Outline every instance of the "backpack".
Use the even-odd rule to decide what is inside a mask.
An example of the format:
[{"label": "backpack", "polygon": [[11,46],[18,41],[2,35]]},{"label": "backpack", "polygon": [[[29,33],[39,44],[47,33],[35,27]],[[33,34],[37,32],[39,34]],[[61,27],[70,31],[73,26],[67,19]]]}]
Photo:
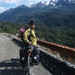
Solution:
[{"label": "backpack", "polygon": [[24,33],[27,29],[26,27],[22,27],[21,29],[20,27],[20,34],[22,38]]},{"label": "backpack", "polygon": [[[24,32],[29,28],[25,26],[25,27],[20,28],[20,35],[23,42],[24,42],[23,36]],[[30,32],[30,36],[28,36],[29,40],[31,36],[31,29]]]}]

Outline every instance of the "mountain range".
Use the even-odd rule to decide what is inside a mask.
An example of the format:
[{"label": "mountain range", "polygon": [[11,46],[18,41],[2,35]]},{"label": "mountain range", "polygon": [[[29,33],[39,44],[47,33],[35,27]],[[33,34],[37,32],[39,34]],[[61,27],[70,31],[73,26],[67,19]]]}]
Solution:
[{"label": "mountain range", "polygon": [[[50,0],[50,2],[48,3],[44,1],[45,2],[40,2],[36,4],[30,5],[32,6],[21,5],[15,8],[12,8],[2,13],[0,13],[0,21],[12,21],[18,23],[29,23],[27,22],[31,19],[35,19],[37,24],[44,25],[49,25],[47,26],[51,25],[49,26],[54,25],[58,25],[59,27],[60,23],[62,26],[62,23],[66,25],[71,25],[71,23],[72,21],[74,25],[75,23],[74,19],[75,21],[75,0]],[[73,19],[70,18],[71,16],[72,18]],[[66,23],[63,23],[64,22]]]}]

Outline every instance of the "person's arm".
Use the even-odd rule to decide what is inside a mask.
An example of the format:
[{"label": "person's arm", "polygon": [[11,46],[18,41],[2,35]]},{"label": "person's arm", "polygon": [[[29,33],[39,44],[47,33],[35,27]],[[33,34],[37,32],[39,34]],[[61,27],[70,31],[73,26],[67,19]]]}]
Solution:
[{"label": "person's arm", "polygon": [[28,37],[30,34],[30,29],[27,29],[24,34],[23,37],[24,35],[23,40],[24,38],[24,42],[29,43],[30,41],[29,42]]},{"label": "person's arm", "polygon": [[32,30],[32,36],[31,41],[32,39],[32,45],[35,45],[33,46],[37,45],[37,39],[35,34],[35,30]]}]

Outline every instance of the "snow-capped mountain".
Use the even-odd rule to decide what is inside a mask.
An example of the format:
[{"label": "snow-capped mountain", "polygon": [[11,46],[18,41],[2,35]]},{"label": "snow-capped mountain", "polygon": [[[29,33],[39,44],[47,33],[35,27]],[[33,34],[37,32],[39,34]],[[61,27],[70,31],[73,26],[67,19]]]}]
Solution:
[{"label": "snow-capped mountain", "polygon": [[[69,2],[75,3],[75,0],[67,0]],[[64,1],[65,1],[65,0],[64,0]]]},{"label": "snow-capped mountain", "polygon": [[52,7],[53,5],[53,7],[58,6],[56,7],[62,6],[66,5],[64,6],[68,5],[72,4],[70,5],[75,4],[75,0],[50,0],[49,2],[43,1],[44,2],[39,2],[39,3],[28,6],[31,8],[43,8],[47,6],[51,7],[50,6]]},{"label": "snow-capped mountain", "polygon": [[75,0],[50,0],[50,3],[49,4],[53,3],[64,2],[68,2],[75,3]]},{"label": "snow-capped mountain", "polygon": [[[14,18],[16,18],[17,15],[18,17],[21,16],[22,14],[29,14],[32,13],[33,14],[33,13],[41,12],[41,11],[48,11],[48,10],[51,10],[52,8],[55,8],[56,9],[56,8],[61,8],[62,9],[68,10],[68,9],[70,10],[70,9],[75,9],[75,0],[50,0],[48,3],[44,1],[44,2],[39,2],[40,3],[34,4],[28,7],[28,6],[25,5],[21,5],[15,8],[12,8],[0,14],[0,19],[2,22],[3,20],[9,20],[10,21],[10,20],[14,20]],[[51,9],[50,8],[51,8]],[[10,17],[11,16],[11,17]],[[8,18],[7,18],[8,17]]]},{"label": "snow-capped mountain", "polygon": [[56,2],[57,4],[59,0],[50,0],[49,5],[51,5],[55,6],[56,4]]},{"label": "snow-capped mountain", "polygon": [[71,6],[75,5],[75,0],[50,0],[49,5],[55,7],[62,7],[67,6],[65,7],[70,6]]},{"label": "snow-capped mountain", "polygon": [[[21,5],[15,8],[12,8],[4,12],[4,13],[7,12],[13,12],[11,11],[17,12],[15,13],[21,12],[25,12],[33,10],[33,11],[38,10],[41,8],[41,9],[46,7],[47,9],[47,7],[50,8],[55,7],[53,8],[58,7],[58,8],[61,7],[65,7],[63,6],[68,7],[69,6],[70,7],[74,6],[75,8],[75,0],[51,0],[48,2],[44,1],[42,2],[36,3],[38,4],[33,4],[29,6],[23,5]],[[15,11],[15,10],[16,10],[17,11]],[[20,11],[20,10],[21,10],[22,11]]]},{"label": "snow-capped mountain", "polygon": [[44,7],[50,4],[48,3],[50,2],[48,2],[42,1],[44,2],[40,2],[36,4],[35,4],[28,6],[32,8],[37,7]]}]

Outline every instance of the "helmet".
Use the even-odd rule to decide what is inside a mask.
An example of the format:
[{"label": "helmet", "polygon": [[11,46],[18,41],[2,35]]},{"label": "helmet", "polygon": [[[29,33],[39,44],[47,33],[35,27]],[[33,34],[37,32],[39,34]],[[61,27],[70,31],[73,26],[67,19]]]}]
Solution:
[{"label": "helmet", "polygon": [[29,25],[33,25],[35,23],[34,20],[30,20],[29,23]]}]

